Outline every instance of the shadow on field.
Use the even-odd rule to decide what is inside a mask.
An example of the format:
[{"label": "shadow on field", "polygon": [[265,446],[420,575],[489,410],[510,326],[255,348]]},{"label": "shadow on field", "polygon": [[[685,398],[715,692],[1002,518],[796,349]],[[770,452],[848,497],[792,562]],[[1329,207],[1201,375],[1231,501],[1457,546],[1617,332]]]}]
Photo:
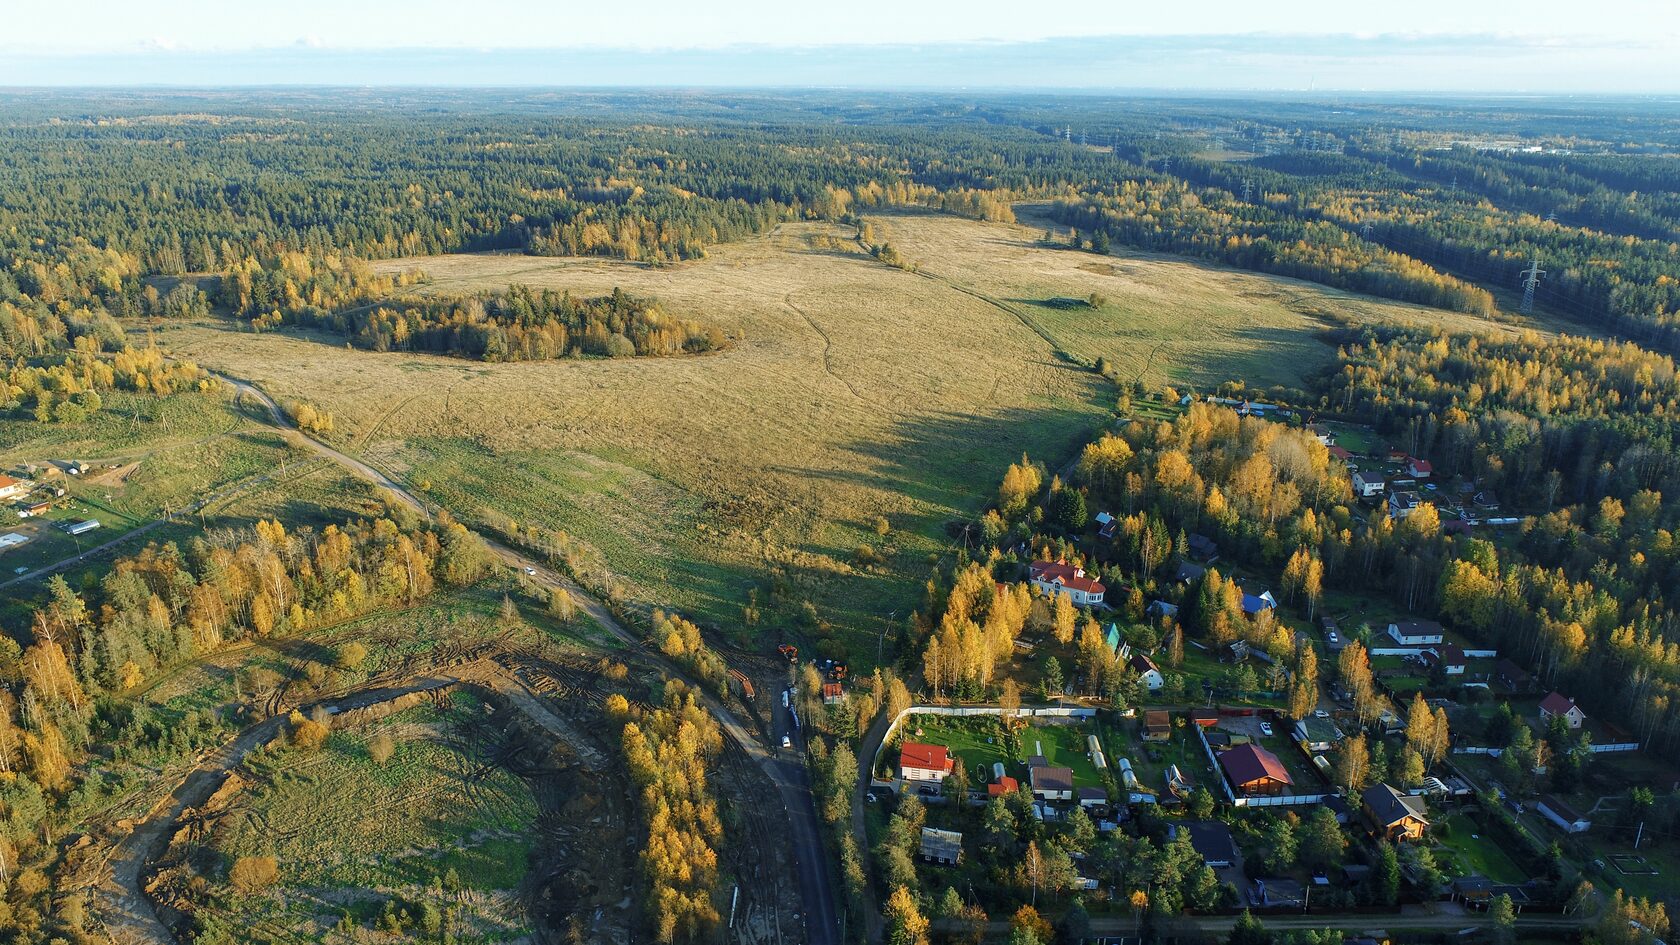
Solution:
[{"label": "shadow on field", "polygon": [[1098,413],[1070,405],[1065,408],[1015,408],[985,413],[938,412],[900,419],[890,434],[874,440],[852,442],[843,448],[865,460],[859,472],[786,468],[780,470],[801,477],[820,478],[893,489],[942,515],[972,518],[990,501],[1009,463],[1018,461],[1023,453],[1046,465],[1053,475],[1072,462],[1105,421]]}]

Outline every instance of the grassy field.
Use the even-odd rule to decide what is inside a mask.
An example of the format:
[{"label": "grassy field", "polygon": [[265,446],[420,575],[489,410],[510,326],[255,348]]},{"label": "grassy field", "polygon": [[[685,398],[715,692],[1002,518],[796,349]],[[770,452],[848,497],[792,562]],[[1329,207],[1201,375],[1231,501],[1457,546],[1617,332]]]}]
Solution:
[{"label": "grassy field", "polygon": [[[47,517],[18,521],[10,509],[0,508],[0,531],[20,531],[33,540],[0,555],[0,579],[11,577],[18,566],[34,569],[109,541],[168,514],[186,509],[204,497],[250,481],[253,488],[279,489],[303,472],[304,456],[286,444],[280,435],[250,418],[229,394],[181,395],[162,399],[112,392],[104,408],[83,424],[68,427],[13,418],[0,419],[0,469],[20,475],[33,466],[33,477],[42,487],[67,490]],[[102,527],[76,539],[55,525],[85,518],[97,519]],[[82,476],[62,474],[59,464],[79,460],[89,467]],[[217,509],[212,506],[195,525],[209,527]],[[273,482],[254,482],[273,472]]]},{"label": "grassy field", "polygon": [[[1265,276],[1170,256],[1122,250],[1108,257],[1040,245],[1044,228],[1065,232],[1030,205],[1016,207],[1023,226],[982,225],[932,214],[872,217],[877,240],[886,240],[930,276],[955,280],[1022,312],[1053,335],[1073,355],[1090,360],[1103,356],[1122,379],[1207,389],[1227,379],[1242,378],[1257,386],[1298,384],[1301,376],[1329,364],[1335,351],[1311,337],[1332,314],[1368,321],[1414,322],[1462,328],[1494,326],[1472,317],[1342,292],[1311,283]],[[1085,299],[1095,293],[1103,298],[1096,308],[1044,304],[1053,299]]]},{"label": "grassy field", "polygon": [[1444,871],[1453,876],[1481,876],[1503,883],[1520,884],[1529,878],[1521,868],[1501,847],[1493,836],[1480,829],[1476,821],[1469,814],[1455,814],[1437,825],[1436,839],[1439,847],[1438,859]]},{"label": "grassy field", "polygon": [[[719,247],[705,260],[659,268],[605,260],[485,255],[396,260],[381,266],[425,269],[435,294],[494,289],[516,282],[595,295],[614,288],[656,297],[673,313],[710,318],[740,339],[726,352],[701,357],[628,361],[573,360],[492,365],[438,357],[349,351],[339,339],[244,332],[223,324],[171,325],[161,341],[209,366],[259,382],[279,398],[308,398],[335,414],[338,442],[469,520],[566,531],[635,605],[676,607],[744,640],[743,606],[757,587],[762,623],[783,632],[809,600],[868,663],[877,631],[918,604],[929,555],[951,547],[949,525],[982,509],[1006,463],[1025,452],[1058,465],[1111,416],[1115,387],[1063,358],[1058,349],[1108,357],[1122,375],[1207,384],[1240,373],[1291,382],[1330,354],[1311,334],[1322,324],[1302,306],[1344,306],[1364,317],[1456,317],[1344,296],[1311,286],[1154,257],[1108,261],[1037,246],[1033,229],[926,215],[873,218],[878,231],[924,267],[921,275],[886,267],[837,238],[851,233],[822,224],[790,224],[761,239]],[[1025,309],[1009,300],[1100,292],[1113,300],[1096,309]],[[881,563],[864,564],[857,551],[865,544]]]},{"label": "grassy field", "polygon": [[[526,784],[503,768],[485,763],[490,746],[471,733],[484,711],[475,699],[458,693],[448,708],[416,707],[361,728],[333,734],[323,750],[305,757],[284,749],[267,753],[250,766],[257,783],[247,791],[239,814],[225,819],[214,844],[230,863],[242,856],[275,856],[281,864],[281,881],[274,890],[228,897],[230,914],[262,941],[265,928],[314,929],[321,941],[358,939],[329,931],[346,915],[369,924],[390,897],[413,903],[432,896],[425,890],[436,883],[475,894],[456,898],[467,905],[462,919],[473,941],[516,941],[528,934],[521,908],[508,908],[526,872],[538,804]],[[392,738],[396,751],[382,764],[369,755],[369,741],[381,733]]]}]

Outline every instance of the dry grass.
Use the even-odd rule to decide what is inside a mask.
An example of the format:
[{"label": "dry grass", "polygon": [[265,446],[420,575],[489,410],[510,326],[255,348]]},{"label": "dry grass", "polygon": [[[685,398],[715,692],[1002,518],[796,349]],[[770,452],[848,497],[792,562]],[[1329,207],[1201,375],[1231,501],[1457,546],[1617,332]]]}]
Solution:
[{"label": "dry grass", "polygon": [[[334,412],[341,441],[470,520],[503,514],[528,524],[562,528],[599,551],[636,602],[691,611],[726,628],[738,625],[748,585],[779,569],[789,578],[786,612],[766,606],[766,623],[780,625],[805,597],[858,640],[871,639],[887,614],[916,606],[929,552],[948,546],[944,525],[983,506],[1005,462],[1024,451],[1059,462],[1108,415],[1114,388],[1065,362],[1017,313],[1027,311],[1074,353],[1106,354],[1121,372],[1140,370],[1160,343],[1149,377],[1211,381],[1245,370],[1283,381],[1331,353],[1309,335],[1321,324],[1301,306],[1342,304],[1342,297],[1314,287],[1168,260],[1109,260],[1033,246],[1037,230],[928,216],[877,219],[876,228],[933,277],[893,270],[856,251],[819,248],[845,232],[819,224],[787,225],[763,239],[722,247],[706,260],[662,269],[608,261],[496,256],[449,256],[387,263],[425,268],[438,294],[524,284],[598,295],[614,287],[658,297],[669,309],[718,321],[743,339],[727,352],[695,358],[627,361],[581,360],[488,365],[439,357],[348,351],[340,341],[199,325],[171,328],[161,340],[206,365],[257,381],[281,398],[306,398]],[[1115,300],[1100,310],[1059,311],[991,301],[1092,293]],[[876,574],[855,568],[852,553],[863,542],[887,553]],[[1374,316],[1419,310],[1358,300]],[[886,540],[871,528],[877,515],[893,523]]]},{"label": "dry grass", "polygon": [[[1495,327],[1479,318],[1339,291],[1313,283],[1256,274],[1174,256],[1120,250],[1108,257],[1040,245],[1044,229],[1067,232],[1028,204],[1017,208],[1024,225],[983,227],[941,215],[902,215],[873,219],[877,240],[887,240],[931,277],[952,279],[994,298],[1043,326],[1069,353],[1090,361],[1104,356],[1118,377],[1207,388],[1236,377],[1261,385],[1298,383],[1302,376],[1330,364],[1334,350],[1310,338],[1336,315],[1364,322],[1425,323],[1461,330]],[[1096,292],[1106,299],[1101,308],[1058,309],[1041,304],[1052,297],[1086,298]]]}]

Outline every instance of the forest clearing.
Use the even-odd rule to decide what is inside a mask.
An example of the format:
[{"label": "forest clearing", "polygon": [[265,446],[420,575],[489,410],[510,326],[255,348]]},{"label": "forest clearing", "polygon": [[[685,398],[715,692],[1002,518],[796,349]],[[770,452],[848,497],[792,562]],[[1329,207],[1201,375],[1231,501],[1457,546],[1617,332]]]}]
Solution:
[{"label": "forest clearing", "polygon": [[[979,471],[1021,455],[1060,455],[1102,420],[1112,388],[1057,353],[1039,327],[1075,358],[1106,359],[1115,375],[1209,387],[1244,372],[1274,383],[1297,384],[1334,353],[1316,337],[1329,316],[1469,325],[1475,318],[1165,257],[1108,257],[1043,246],[1032,228],[919,214],[871,215],[866,221],[922,270],[917,274],[888,267],[864,254],[850,228],[821,223],[784,224],[765,237],[717,246],[707,259],[660,267],[598,259],[463,254],[376,263],[379,272],[425,271],[421,293],[456,295],[520,284],[593,296],[617,289],[658,299],[677,315],[712,320],[741,339],[727,351],[689,358],[599,359],[489,364],[436,356],[352,350],[325,337],[288,331],[254,334],[219,325],[169,325],[158,334],[174,349],[214,369],[259,383],[282,401],[307,398],[335,417],[332,439],[469,522],[567,533],[601,581],[639,605],[675,607],[731,632],[744,632],[743,607],[784,608],[781,623],[809,623],[803,600],[857,645],[916,604],[919,563],[950,540],[945,527],[977,513],[988,485]],[[1069,313],[1033,303],[1095,294],[1102,305]]]}]

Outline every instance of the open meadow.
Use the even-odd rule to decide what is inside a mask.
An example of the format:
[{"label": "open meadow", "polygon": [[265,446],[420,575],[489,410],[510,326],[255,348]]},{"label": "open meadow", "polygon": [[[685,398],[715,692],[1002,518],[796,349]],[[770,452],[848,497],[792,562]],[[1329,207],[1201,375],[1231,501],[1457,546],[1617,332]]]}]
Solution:
[{"label": "open meadow", "polygon": [[524,940],[530,930],[516,901],[531,853],[538,806],[530,788],[518,776],[491,762],[499,746],[477,699],[458,692],[447,705],[415,707],[359,729],[335,733],[319,752],[297,758],[297,751],[277,747],[252,762],[244,775],[252,782],[233,815],[222,820],[213,847],[231,864],[243,857],[275,856],[283,865],[274,888],[228,891],[222,904],[205,921],[211,932],[226,931],[241,941],[290,941],[299,928],[311,928],[320,941],[355,941],[374,926],[391,929],[404,918],[435,935],[444,916],[423,914],[423,903],[438,911],[450,905],[449,921],[456,935],[483,942]]},{"label": "open meadow", "polygon": [[[923,268],[920,274],[885,266],[860,250],[847,227],[787,224],[764,238],[719,247],[706,260],[663,267],[596,259],[463,255],[389,261],[382,269],[424,269],[427,293],[456,294],[521,284],[597,296],[615,288],[656,298],[673,314],[710,318],[738,340],[722,353],[685,358],[482,363],[437,356],[352,350],[335,338],[291,332],[255,334],[222,322],[169,326],[163,343],[207,366],[259,383],[279,399],[307,399],[334,414],[334,440],[471,523],[564,531],[583,547],[585,561],[635,605],[677,608],[742,637],[750,589],[757,588],[761,625],[796,625],[807,600],[866,661],[888,614],[903,616],[919,603],[928,555],[951,546],[951,525],[983,508],[1004,465],[1024,452],[1058,465],[1111,416],[1115,386],[1061,356],[1106,357],[1119,374],[1209,385],[1233,375],[1289,384],[1329,358],[1316,308],[1341,308],[1359,317],[1464,318],[1354,297],[1312,286],[1162,258],[1111,259],[1039,246],[1030,228],[919,214],[870,217],[872,227]],[[1096,309],[1057,310],[1029,301],[1096,292],[1110,299]]]}]

